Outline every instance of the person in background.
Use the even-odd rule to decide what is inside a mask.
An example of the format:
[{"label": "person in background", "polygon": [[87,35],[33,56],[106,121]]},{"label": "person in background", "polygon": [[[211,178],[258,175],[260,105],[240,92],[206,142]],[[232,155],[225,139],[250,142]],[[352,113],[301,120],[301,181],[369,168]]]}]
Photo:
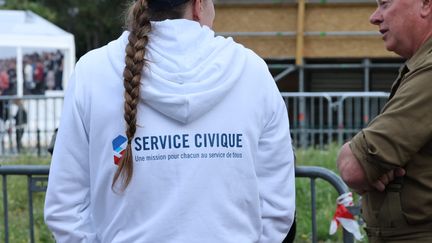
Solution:
[{"label": "person in background", "polygon": [[2,94],[5,95],[16,95],[17,93],[17,83],[16,64],[16,60],[12,59],[8,62],[7,73],[9,80],[8,88],[3,91]]},{"label": "person in background", "polygon": [[55,86],[55,71],[52,69],[48,69],[46,72],[46,79],[45,77],[46,86],[47,90],[54,90]]},{"label": "person in background", "polygon": [[34,81],[34,69],[30,58],[28,56],[24,61],[24,89],[25,87],[24,92],[26,94],[30,94],[32,89],[34,89],[36,85]]},{"label": "person in background", "polygon": [[6,66],[3,64],[4,65],[0,65],[0,95],[2,95],[4,91],[8,89],[9,87],[9,75],[8,75]]},{"label": "person in background", "polygon": [[44,66],[42,61],[38,60],[36,62],[34,73],[35,88],[34,89],[33,94],[44,94],[46,87],[44,73]]},{"label": "person in background", "polygon": [[18,153],[22,152],[22,147],[23,149],[22,142],[22,138],[24,133],[25,127],[27,124],[27,113],[25,109],[21,100],[20,99],[16,99],[15,101],[14,99],[14,104],[18,107],[17,111],[14,117],[15,123],[15,129],[16,141],[17,151]]},{"label": "person in background", "polygon": [[63,87],[62,83],[63,79],[63,67],[64,57],[61,51],[59,50],[57,50],[55,54],[53,54],[54,67],[55,75],[55,90],[63,90]]},{"label": "person in background", "polygon": [[0,152],[3,153],[4,151],[4,137],[7,133],[7,128],[6,123],[9,119],[9,102],[6,100],[0,100]]},{"label": "person in background", "polygon": [[279,243],[284,240],[293,222],[295,207],[295,185],[294,160],[286,106],[265,62],[253,52],[229,38],[216,37],[212,29],[215,14],[212,0],[138,0],[132,2],[127,21],[128,31],[104,47],[91,51],[79,60],[67,88],[63,112],[54,148],[45,202],[45,221],[58,243],[72,242],[199,243]]},{"label": "person in background", "polygon": [[396,53],[407,60],[400,70],[399,75],[393,85],[388,101],[379,115],[364,129],[342,147],[337,161],[339,170],[342,178],[349,186],[362,195],[362,215],[366,223],[366,229],[370,242],[432,242],[432,91],[432,0],[377,0],[378,6],[370,18],[371,23],[378,26],[387,49]]},{"label": "person in background", "polygon": [[62,85],[63,79],[63,59],[57,62],[58,64],[55,69],[55,85],[54,89],[57,90],[63,90],[63,83]]}]

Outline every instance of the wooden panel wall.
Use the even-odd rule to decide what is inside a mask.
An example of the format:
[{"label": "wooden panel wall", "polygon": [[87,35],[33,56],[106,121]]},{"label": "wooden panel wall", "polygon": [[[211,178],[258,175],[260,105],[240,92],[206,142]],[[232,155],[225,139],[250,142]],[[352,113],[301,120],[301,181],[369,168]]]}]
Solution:
[{"label": "wooden panel wall", "polygon": [[305,27],[305,31],[374,31],[378,29],[369,22],[369,17],[375,9],[375,5],[367,4],[312,4],[306,5]]},{"label": "wooden panel wall", "polygon": [[255,31],[259,32],[272,31],[295,31],[296,27],[296,5],[287,5],[275,4],[273,5],[228,5],[216,6],[215,31],[218,32],[234,32],[238,31],[245,32],[251,32]]},{"label": "wooden panel wall", "polygon": [[[216,5],[216,16],[214,28],[216,32],[296,32],[297,20],[297,4],[266,4]],[[329,32],[378,31],[377,27],[370,24],[368,18],[375,9],[375,3],[351,4],[342,3],[338,4],[314,4],[310,3],[306,5],[305,18],[305,32]],[[307,34],[304,38],[304,58],[352,58],[375,57],[380,58],[395,57],[396,55],[385,50],[384,44],[379,35],[373,36],[356,35],[336,36],[324,35],[312,36]],[[295,36],[242,36],[233,38],[265,58],[295,58],[296,46]]]}]

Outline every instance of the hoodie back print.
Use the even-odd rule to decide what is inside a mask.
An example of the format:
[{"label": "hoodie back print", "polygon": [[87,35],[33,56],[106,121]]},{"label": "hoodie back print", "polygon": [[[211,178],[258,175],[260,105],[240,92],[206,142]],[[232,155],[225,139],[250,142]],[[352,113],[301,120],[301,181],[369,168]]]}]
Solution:
[{"label": "hoodie back print", "polygon": [[[214,31],[196,22],[182,19],[153,22],[146,54],[147,61],[141,82],[141,100],[138,106],[137,130],[132,141],[132,148],[134,172],[131,182],[123,193],[115,193],[110,186],[125,144],[123,109],[123,91],[122,74],[124,67],[124,51],[127,44],[127,32],[106,46],[88,53],[78,62],[67,91],[64,110],[52,162],[45,211],[46,222],[59,242],[149,242],[196,243],[281,242],[293,222],[295,202],[293,158],[286,107],[264,61],[251,51],[236,43],[231,38],[215,37]],[[64,187],[56,187],[52,184],[64,184]]]}]

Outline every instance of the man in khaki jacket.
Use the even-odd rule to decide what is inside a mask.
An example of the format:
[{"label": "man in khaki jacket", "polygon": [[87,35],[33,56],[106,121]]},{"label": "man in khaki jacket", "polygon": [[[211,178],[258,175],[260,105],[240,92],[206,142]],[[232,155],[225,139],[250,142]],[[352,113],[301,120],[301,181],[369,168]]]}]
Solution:
[{"label": "man in khaki jacket", "polygon": [[432,242],[432,0],[377,0],[378,6],[370,18],[371,23],[378,26],[387,49],[407,59],[406,63],[400,70],[399,75],[393,85],[389,99],[382,111],[368,126],[342,147],[337,162],[342,179],[354,190],[362,195],[362,215],[366,222],[366,229],[370,242]]}]

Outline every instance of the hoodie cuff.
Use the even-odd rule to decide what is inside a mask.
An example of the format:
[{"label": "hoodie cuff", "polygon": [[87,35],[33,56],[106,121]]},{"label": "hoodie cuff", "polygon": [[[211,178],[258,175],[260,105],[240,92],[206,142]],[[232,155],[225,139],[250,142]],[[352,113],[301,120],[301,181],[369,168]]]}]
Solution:
[{"label": "hoodie cuff", "polygon": [[388,170],[380,166],[380,162],[375,159],[373,155],[369,151],[368,145],[365,134],[361,131],[353,137],[350,143],[350,148],[352,152],[359,162],[363,168],[365,172],[367,179],[370,184],[374,183],[381,176]]}]

